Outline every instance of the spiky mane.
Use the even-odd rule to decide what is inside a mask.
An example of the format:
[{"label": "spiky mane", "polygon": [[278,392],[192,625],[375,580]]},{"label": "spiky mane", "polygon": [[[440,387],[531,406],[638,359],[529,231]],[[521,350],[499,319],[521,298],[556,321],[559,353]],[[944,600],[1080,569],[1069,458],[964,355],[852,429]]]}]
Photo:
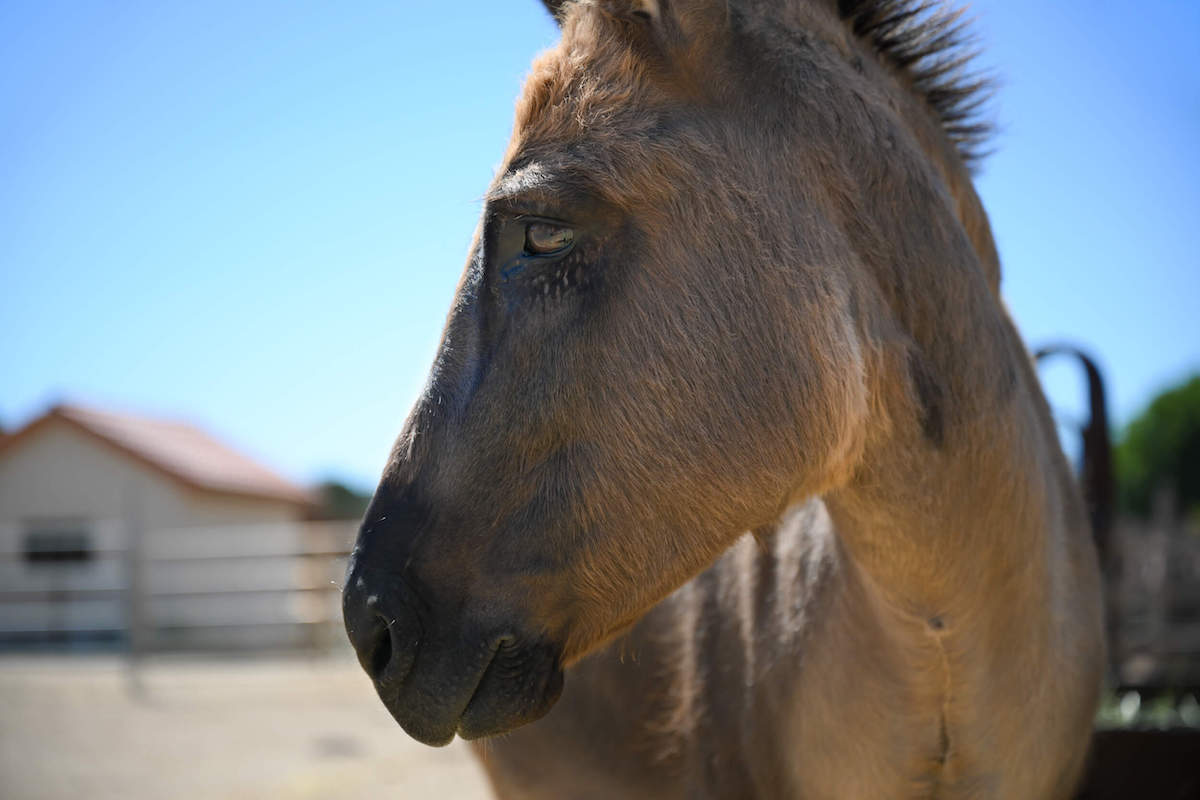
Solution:
[{"label": "spiky mane", "polygon": [[[914,91],[923,96],[967,165],[974,168],[985,154],[984,148],[993,128],[981,113],[993,87],[991,81],[970,69],[977,52],[962,9],[954,9],[944,0],[836,0],[838,15],[884,62],[908,81]],[[543,0],[544,5],[556,18],[561,19],[570,0]]]},{"label": "spiky mane", "polygon": [[967,21],[963,19],[963,9],[952,9],[939,0],[838,0],[838,14],[889,65],[908,79],[914,91],[922,95],[939,118],[946,134],[956,146],[961,157],[968,165],[975,166],[985,154],[984,147],[993,128],[980,113],[991,92],[991,81],[971,69],[971,63],[977,54]]}]

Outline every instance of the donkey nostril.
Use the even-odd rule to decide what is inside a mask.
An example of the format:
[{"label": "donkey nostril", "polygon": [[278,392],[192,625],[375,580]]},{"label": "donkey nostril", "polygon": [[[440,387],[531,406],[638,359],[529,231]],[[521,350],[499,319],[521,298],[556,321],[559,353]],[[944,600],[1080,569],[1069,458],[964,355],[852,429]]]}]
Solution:
[{"label": "donkey nostril", "polygon": [[390,631],[385,627],[377,641],[376,645],[371,656],[371,676],[377,679],[381,678],[392,657],[392,647]]},{"label": "donkey nostril", "polygon": [[343,614],[347,633],[361,667],[378,686],[399,687],[405,680],[415,660],[421,639],[421,622],[407,601],[407,593],[403,586],[380,589],[356,584],[343,596]]}]

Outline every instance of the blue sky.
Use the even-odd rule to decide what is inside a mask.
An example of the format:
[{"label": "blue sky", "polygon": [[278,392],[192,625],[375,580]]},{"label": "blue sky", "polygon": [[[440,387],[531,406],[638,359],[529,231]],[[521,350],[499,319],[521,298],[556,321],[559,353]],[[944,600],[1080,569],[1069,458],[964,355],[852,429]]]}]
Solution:
[{"label": "blue sky", "polygon": [[[479,211],[479,201],[508,140],[514,100],[533,54],[553,43],[556,31],[536,0],[443,3],[192,3],[13,0],[0,4],[0,423],[11,429],[60,399],[191,419],[301,481],[332,474],[370,487],[426,374]],[[978,182],[1005,262],[1005,297],[1030,344],[1065,338],[1088,346],[1108,369],[1114,418],[1123,423],[1161,387],[1200,367],[1200,63],[1193,57],[1200,32],[1200,3],[1166,0],[1144,2],[977,0],[972,6],[987,65],[1002,79],[991,113],[1001,128]],[[1065,364],[1044,373],[1053,401],[1070,416],[1082,407],[1079,381]]]}]

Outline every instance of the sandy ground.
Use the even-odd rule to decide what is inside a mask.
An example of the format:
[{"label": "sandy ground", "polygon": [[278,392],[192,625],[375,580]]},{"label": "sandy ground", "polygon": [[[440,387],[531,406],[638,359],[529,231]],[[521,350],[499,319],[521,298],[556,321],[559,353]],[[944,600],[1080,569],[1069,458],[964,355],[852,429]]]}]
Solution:
[{"label": "sandy ground", "polygon": [[481,800],[490,797],[485,779],[461,740],[443,749],[429,749],[408,738],[388,715],[356,664],[346,658],[242,660],[156,659],[143,668],[144,700],[131,694],[128,674],[120,658],[84,657],[0,657],[0,798],[7,800],[79,799],[170,800],[244,799],[435,798],[439,800]]}]

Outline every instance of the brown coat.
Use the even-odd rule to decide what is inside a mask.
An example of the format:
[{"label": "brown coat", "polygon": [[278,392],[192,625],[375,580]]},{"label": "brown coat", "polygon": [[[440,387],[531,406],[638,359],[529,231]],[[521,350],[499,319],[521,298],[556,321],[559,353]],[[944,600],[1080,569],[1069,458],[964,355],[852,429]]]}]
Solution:
[{"label": "brown coat", "polygon": [[1097,566],[1085,516],[1025,349],[999,298],[999,261],[967,168],[981,129],[968,113],[977,94],[952,63],[960,35],[950,16],[901,0],[581,0],[561,7],[562,42],[536,61],[518,106],[512,143],[492,189],[428,387],[405,427],[363,527],[345,591],[347,629],[384,702],[409,733],[429,744],[482,736],[483,761],[502,798],[1067,798],[1082,766],[1104,658]]}]

